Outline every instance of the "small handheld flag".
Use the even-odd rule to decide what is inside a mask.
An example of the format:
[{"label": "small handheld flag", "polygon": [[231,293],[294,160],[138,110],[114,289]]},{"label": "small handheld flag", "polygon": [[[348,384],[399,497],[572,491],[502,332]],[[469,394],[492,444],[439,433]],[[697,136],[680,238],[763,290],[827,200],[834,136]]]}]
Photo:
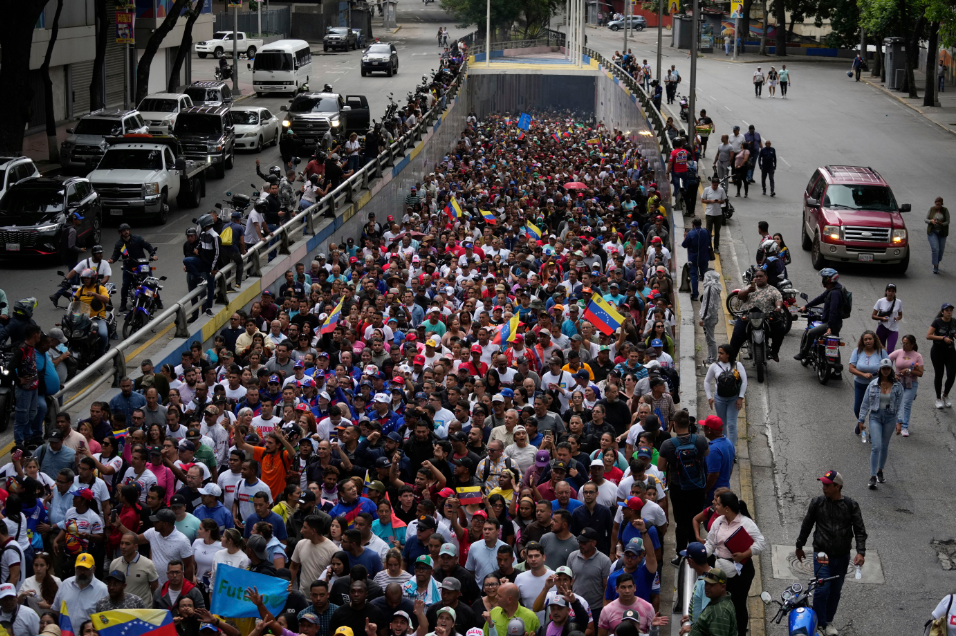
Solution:
[{"label": "small handheld flag", "polygon": [[323,324],[320,330],[322,334],[332,333],[334,330],[341,316],[341,312],[344,301],[344,297],[343,297],[333,311],[329,315]]},{"label": "small handheld flag", "polygon": [[125,258],[129,257],[129,252],[125,243],[122,247],[121,251],[121,255]]},{"label": "small handheld flag", "polygon": [[459,501],[463,505],[481,504],[482,498],[481,491],[479,486],[466,486],[464,487],[459,487],[456,489]]},{"label": "small handheld flag", "polygon": [[541,240],[542,235],[542,231],[536,226],[530,222],[526,222],[525,229],[529,237],[536,241]]},{"label": "small handheld flag", "polygon": [[97,633],[107,636],[173,636],[177,634],[170,610],[146,609],[123,609],[91,613],[90,618]]},{"label": "small handheld flag", "polygon": [[561,139],[558,135],[557,133],[552,133],[551,135],[554,140],[560,143]]},{"label": "small handheld flag", "polygon": [[484,209],[480,209],[481,216],[488,224],[494,225],[498,222],[492,211]]},{"label": "small handheld flag", "polygon": [[61,606],[59,618],[59,627],[61,632],[61,636],[74,636],[74,632],[65,601],[61,601]]},{"label": "small handheld flag", "polygon": [[597,329],[603,333],[610,335],[623,324],[625,318],[619,313],[606,301],[599,294],[595,293],[592,297],[583,315],[584,320],[591,322]]},{"label": "small handheld flag", "polygon": [[445,206],[445,211],[451,221],[455,222],[454,221],[461,218],[463,215],[461,208],[456,199],[453,197],[449,200],[449,204]]},{"label": "small handheld flag", "polygon": [[520,323],[519,317],[516,313],[509,322],[503,324],[498,330],[492,342],[499,345],[505,343],[510,343],[515,341],[515,337]]}]

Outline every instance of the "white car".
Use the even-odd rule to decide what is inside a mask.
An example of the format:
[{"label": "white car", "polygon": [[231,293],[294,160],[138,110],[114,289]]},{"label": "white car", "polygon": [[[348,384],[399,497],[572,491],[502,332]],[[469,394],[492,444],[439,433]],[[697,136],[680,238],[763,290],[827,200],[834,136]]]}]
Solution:
[{"label": "white car", "polygon": [[239,55],[245,54],[250,60],[254,58],[257,50],[263,47],[263,39],[248,38],[246,32],[238,32],[235,44],[233,42],[233,31],[217,31],[211,40],[197,42],[193,48],[201,59],[211,54],[218,59],[224,57],[232,57],[234,45]]},{"label": "white car", "polygon": [[138,109],[152,135],[168,135],[173,130],[178,113],[192,106],[193,102],[189,95],[182,93],[157,93],[146,96],[139,105]]},{"label": "white car", "polygon": [[260,151],[268,144],[277,145],[280,132],[280,124],[278,118],[265,107],[248,106],[250,107],[235,107],[231,109],[231,116],[235,129],[235,146],[237,150],[243,149]]},{"label": "white car", "polygon": [[0,199],[8,188],[26,179],[41,176],[31,158],[26,157],[0,157]]}]

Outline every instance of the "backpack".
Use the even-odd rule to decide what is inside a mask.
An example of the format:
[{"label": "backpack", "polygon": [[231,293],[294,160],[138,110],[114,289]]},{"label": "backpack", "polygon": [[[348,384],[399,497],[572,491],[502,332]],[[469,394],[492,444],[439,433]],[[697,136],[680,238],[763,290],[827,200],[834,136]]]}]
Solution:
[{"label": "backpack", "polygon": [[839,290],[841,294],[840,318],[845,319],[850,318],[852,311],[852,293],[845,286],[841,286]]},{"label": "backpack", "polygon": [[[491,466],[490,458],[486,458],[482,479],[482,483],[487,483],[490,474]],[[510,458],[504,457],[506,469],[510,469],[513,467],[513,463]]]},{"label": "backpack", "polygon": [[222,231],[219,235],[223,246],[232,246],[233,242],[233,230],[231,225],[227,225]]},{"label": "backpack", "polygon": [[724,398],[729,398],[738,397],[742,381],[734,363],[731,369],[725,369],[721,368],[721,371],[717,377],[716,382],[718,396]]},{"label": "backpack", "polygon": [[682,490],[704,489],[706,482],[706,476],[703,461],[699,456],[696,444],[697,434],[691,434],[686,442],[680,443],[675,450],[679,483]]}]

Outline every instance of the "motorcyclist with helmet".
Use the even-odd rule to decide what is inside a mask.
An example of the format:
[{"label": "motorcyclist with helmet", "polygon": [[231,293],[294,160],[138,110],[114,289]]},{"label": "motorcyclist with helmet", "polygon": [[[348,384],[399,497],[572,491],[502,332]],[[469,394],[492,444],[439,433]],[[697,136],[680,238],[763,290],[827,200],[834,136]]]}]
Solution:
[{"label": "motorcyclist with helmet", "polygon": [[215,295],[215,278],[218,271],[220,256],[222,250],[221,239],[213,228],[214,221],[211,215],[200,216],[199,223],[201,231],[198,236],[199,249],[196,255],[183,258],[184,270],[187,275],[191,274],[193,278],[186,277],[191,291],[197,287],[199,279],[204,279],[207,284],[207,292],[203,310],[206,315],[212,315],[212,306]]},{"label": "motorcyclist with helmet", "polygon": [[386,147],[381,133],[382,127],[381,123],[376,123],[371,131],[367,133],[365,140],[364,154],[363,161],[363,165],[372,161]]},{"label": "motorcyclist with helmet", "polygon": [[258,159],[256,161],[256,170],[257,176],[263,180],[271,183],[274,176],[277,184],[282,175],[282,169],[279,165],[271,166],[268,170],[268,174],[263,174],[261,171],[261,165]]},{"label": "motorcyclist with helmet", "polygon": [[67,218],[67,222],[61,235],[60,255],[66,267],[73,269],[79,259],[81,254],[85,252],[85,248],[81,247],[77,244],[77,230],[85,218],[72,211]]},{"label": "motorcyclist with helmet", "polygon": [[100,338],[99,356],[106,353],[109,335],[105,309],[110,302],[109,294],[106,288],[98,282],[96,274],[92,269],[86,268],[80,274],[80,287],[73,294],[73,300],[80,302],[84,309],[88,309],[89,316]]},{"label": "motorcyclist with helmet", "polygon": [[222,80],[230,80],[232,77],[232,69],[229,65],[228,60],[224,57],[220,57],[218,64],[218,68],[220,72]]},{"label": "motorcyclist with helmet", "polygon": [[756,253],[756,259],[757,265],[767,273],[769,284],[779,289],[779,283],[786,278],[786,271],[784,262],[777,256],[778,250],[778,244],[772,239],[768,239],[761,243]]},{"label": "motorcyclist with helmet", "polygon": [[30,297],[17,301],[14,305],[9,317],[0,328],[0,345],[5,344],[8,337],[11,343],[15,345],[23,340],[26,328],[30,325],[37,325],[32,317],[36,304],[36,298]]},{"label": "motorcyclist with helmet", "polygon": [[287,129],[280,137],[278,146],[281,158],[286,168],[291,168],[293,164],[293,158],[295,155],[297,140],[297,136],[292,129]]},{"label": "motorcyclist with helmet", "polygon": [[804,334],[799,353],[794,356],[795,360],[802,361],[808,354],[813,343],[822,336],[828,335],[839,336],[843,322],[841,310],[843,301],[842,285],[839,281],[839,274],[835,269],[827,267],[819,271],[825,291],[802,307],[799,311],[804,312],[810,307],[823,304],[822,324],[807,330]]},{"label": "motorcyclist with helmet", "polygon": [[154,261],[158,259],[156,253],[157,249],[140,236],[132,234],[130,224],[122,223],[118,229],[120,237],[115,243],[113,252],[107,263],[112,264],[121,259],[123,260],[123,277],[121,293],[121,302],[120,311],[127,311],[127,300],[132,286],[135,281],[133,269],[139,259],[148,259]]},{"label": "motorcyclist with helmet", "polygon": [[78,277],[79,273],[88,268],[93,270],[97,276],[100,283],[105,285],[110,280],[112,272],[110,265],[103,257],[104,251],[102,245],[94,245],[91,249],[91,256],[78,262],[67,274],[61,285],[60,289],[49,297],[58,310],[58,299],[61,297],[71,297],[70,286],[79,282]]},{"label": "motorcyclist with helmet", "polygon": [[751,284],[746,288],[740,290],[738,296],[742,303],[740,307],[740,315],[735,322],[730,344],[732,354],[730,359],[735,359],[742,345],[747,340],[748,313],[751,308],[759,308],[769,320],[770,340],[770,357],[779,362],[778,353],[784,334],[783,320],[776,318],[783,309],[783,298],[779,290],[769,284],[766,271],[758,269],[754,274]]}]

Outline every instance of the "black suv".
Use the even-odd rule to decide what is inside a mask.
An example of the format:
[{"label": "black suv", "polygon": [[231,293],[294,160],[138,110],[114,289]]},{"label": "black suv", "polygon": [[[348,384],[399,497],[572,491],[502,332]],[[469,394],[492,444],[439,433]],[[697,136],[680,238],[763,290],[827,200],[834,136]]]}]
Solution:
[{"label": "black suv", "polygon": [[65,227],[68,213],[75,213],[84,218],[77,230],[77,245],[89,247],[100,242],[102,215],[99,197],[88,180],[80,177],[56,176],[31,178],[9,187],[0,201],[0,258],[19,258],[25,255],[44,256],[56,256],[60,248],[61,234]]},{"label": "black suv", "polygon": [[172,134],[180,140],[185,158],[209,163],[218,178],[224,178],[226,169],[233,169],[235,146],[235,135],[230,108],[226,106],[194,106],[180,112]]}]

